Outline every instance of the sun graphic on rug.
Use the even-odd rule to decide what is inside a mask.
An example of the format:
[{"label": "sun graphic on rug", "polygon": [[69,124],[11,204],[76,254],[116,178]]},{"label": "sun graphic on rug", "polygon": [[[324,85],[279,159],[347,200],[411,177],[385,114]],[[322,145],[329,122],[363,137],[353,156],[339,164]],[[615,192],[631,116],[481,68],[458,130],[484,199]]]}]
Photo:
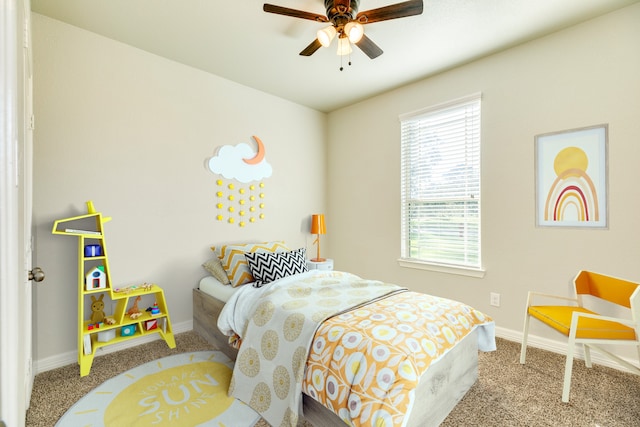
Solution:
[{"label": "sun graphic on rug", "polygon": [[239,420],[246,422],[245,426],[253,426],[259,418],[258,414],[242,403],[226,394],[232,373],[233,362],[220,352],[199,352],[181,354],[165,358],[140,366],[109,380],[84,397],[69,410],[56,426],[173,426],[178,425],[223,427],[232,425],[237,426]]}]

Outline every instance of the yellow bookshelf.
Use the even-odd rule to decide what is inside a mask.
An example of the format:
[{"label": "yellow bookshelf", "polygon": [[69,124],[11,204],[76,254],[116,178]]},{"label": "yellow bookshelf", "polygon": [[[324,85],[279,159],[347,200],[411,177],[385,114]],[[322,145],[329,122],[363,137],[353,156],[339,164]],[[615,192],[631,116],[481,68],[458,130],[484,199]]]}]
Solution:
[{"label": "yellow bookshelf", "polygon": [[[52,234],[76,236],[78,240],[78,361],[81,376],[88,376],[96,352],[99,348],[143,336],[159,334],[170,348],[175,348],[175,340],[163,289],[155,284],[145,284],[118,289],[113,287],[109,267],[104,230],[104,224],[112,219],[95,211],[92,201],[87,201],[87,214],[54,221]],[[129,312],[135,304],[140,311],[130,316]],[[102,323],[95,321],[101,317],[101,312],[105,315]],[[149,304],[154,308],[153,312],[146,310]],[[96,310],[91,309],[95,302]],[[113,313],[108,313],[113,307]]]}]

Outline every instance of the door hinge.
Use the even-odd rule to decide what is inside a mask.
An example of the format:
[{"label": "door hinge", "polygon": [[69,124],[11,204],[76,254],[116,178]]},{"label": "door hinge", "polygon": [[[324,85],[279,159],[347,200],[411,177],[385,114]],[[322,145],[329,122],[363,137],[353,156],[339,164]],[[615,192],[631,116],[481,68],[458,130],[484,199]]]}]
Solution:
[{"label": "door hinge", "polygon": [[32,114],[30,117],[29,124],[29,128],[30,130],[34,130],[35,128],[35,116]]},{"label": "door hinge", "polygon": [[23,29],[23,46],[25,49],[29,49],[29,27],[28,20],[26,19],[24,20]]}]

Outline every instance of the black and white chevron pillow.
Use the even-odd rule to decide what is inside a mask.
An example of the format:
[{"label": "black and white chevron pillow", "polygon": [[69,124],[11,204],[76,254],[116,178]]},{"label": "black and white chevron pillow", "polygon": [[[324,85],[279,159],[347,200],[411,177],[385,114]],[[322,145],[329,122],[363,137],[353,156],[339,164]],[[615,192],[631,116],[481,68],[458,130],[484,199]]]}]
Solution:
[{"label": "black and white chevron pillow", "polygon": [[308,271],[306,264],[306,248],[301,248],[296,250],[282,253],[258,252],[248,252],[244,254],[251,273],[255,280],[253,287],[259,287],[276,280],[292,275]]}]

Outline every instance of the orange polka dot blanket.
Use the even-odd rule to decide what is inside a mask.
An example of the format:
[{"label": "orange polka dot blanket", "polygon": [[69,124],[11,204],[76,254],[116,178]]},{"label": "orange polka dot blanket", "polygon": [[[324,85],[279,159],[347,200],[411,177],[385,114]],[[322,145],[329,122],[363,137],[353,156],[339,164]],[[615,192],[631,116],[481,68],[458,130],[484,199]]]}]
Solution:
[{"label": "orange polka dot blanket", "polygon": [[430,365],[442,357],[473,330],[480,326],[479,348],[484,351],[495,350],[494,324],[489,317],[467,305],[460,302],[414,292],[402,292],[326,320],[317,331],[307,362],[307,368],[302,391],[329,408],[349,425],[358,426],[404,426],[414,403],[414,392],[421,377]]}]

